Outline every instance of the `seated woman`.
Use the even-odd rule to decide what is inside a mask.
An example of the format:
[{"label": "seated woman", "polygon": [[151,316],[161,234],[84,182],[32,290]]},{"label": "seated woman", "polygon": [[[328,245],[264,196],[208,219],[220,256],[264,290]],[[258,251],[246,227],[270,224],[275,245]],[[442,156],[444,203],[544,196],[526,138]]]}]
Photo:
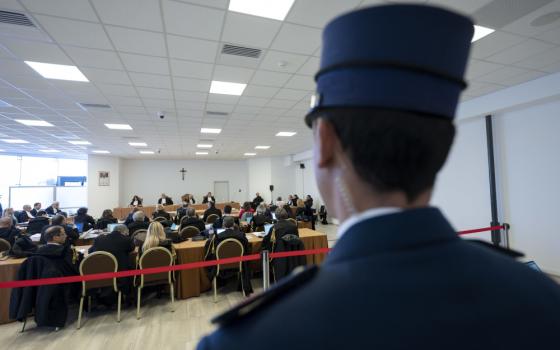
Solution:
[{"label": "seated woman", "polygon": [[307,194],[306,199],[304,203],[306,207],[313,207],[313,199],[309,194],[308,196]]},{"label": "seated woman", "polygon": [[95,227],[97,229],[104,230],[107,228],[108,224],[113,224],[118,222],[118,220],[117,219],[113,217],[113,213],[111,209],[105,209],[102,214],[102,215],[98,220]]},{"label": "seated woman", "polygon": [[74,224],[83,223],[83,227],[82,231],[84,232],[89,230],[95,227],[95,221],[93,217],[87,214],[88,210],[86,207],[82,207],[78,209],[77,214],[74,218]]},{"label": "seated woman", "polygon": [[141,248],[141,253],[143,253],[147,250],[154,247],[159,247],[157,246],[163,247],[167,249],[171,252],[173,252],[172,244],[171,240],[167,238],[162,224],[158,222],[151,222],[147,230],[147,234],[144,242]]},{"label": "seated woman", "polygon": [[245,219],[243,217],[243,215],[246,213],[250,213],[245,216],[252,216],[253,212],[254,214],[254,210],[251,206],[251,202],[244,202],[242,209],[240,210],[238,218],[241,220]]},{"label": "seated woman", "polygon": [[137,195],[134,195],[130,203],[130,206],[137,207],[142,207],[142,201],[144,200]]},{"label": "seated woman", "polygon": [[262,231],[264,227],[264,225],[268,223],[268,224],[272,223],[272,218],[266,215],[267,209],[265,204],[263,203],[262,203],[257,206],[256,213],[251,223],[253,231]]}]

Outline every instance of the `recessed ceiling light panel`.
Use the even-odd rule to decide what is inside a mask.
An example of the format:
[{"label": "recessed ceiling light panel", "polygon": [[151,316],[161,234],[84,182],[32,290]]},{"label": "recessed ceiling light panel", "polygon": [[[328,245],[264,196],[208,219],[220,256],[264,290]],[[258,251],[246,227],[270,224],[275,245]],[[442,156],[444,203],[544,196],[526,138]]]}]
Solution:
[{"label": "recessed ceiling light panel", "polygon": [[471,42],[474,42],[481,39],[490,34],[494,32],[495,30],[493,29],[477,25],[474,25],[474,33]]},{"label": "recessed ceiling light panel", "polygon": [[1,141],[12,144],[26,144],[30,142],[24,140],[18,139],[2,139]]},{"label": "recessed ceiling light panel", "polygon": [[30,120],[16,119],[15,121],[24,125],[29,126],[49,127],[52,127],[55,126],[50,123],[42,120]]},{"label": "recessed ceiling light panel", "polygon": [[197,148],[211,148],[214,146],[211,144],[197,144]]},{"label": "recessed ceiling light panel", "polygon": [[64,80],[86,82],[90,82],[76,66],[54,64],[37,62],[29,61],[24,62],[38,73],[45,78],[50,79]]},{"label": "recessed ceiling light panel", "polygon": [[88,141],[82,140],[75,140],[71,141],[67,141],[71,144],[76,145],[90,145],[92,144]]},{"label": "recessed ceiling light panel", "polygon": [[261,17],[283,21],[290,10],[295,0],[230,0],[229,5],[229,10],[235,12]]},{"label": "recessed ceiling light panel", "polygon": [[221,133],[221,129],[217,128],[201,128],[201,133],[213,134],[217,134]]},{"label": "recessed ceiling light panel", "polygon": [[43,149],[39,150],[40,152],[47,153],[57,153],[61,152],[59,150],[51,149]]},{"label": "recessed ceiling light panel", "polygon": [[132,128],[130,125],[126,124],[106,124],[108,123],[104,124],[107,128],[114,130],[132,130]]},{"label": "recessed ceiling light panel", "polygon": [[256,146],[255,149],[259,149],[264,150],[268,149],[272,146]]},{"label": "recessed ceiling light panel", "polygon": [[147,143],[143,142],[130,142],[128,143],[130,146],[137,147],[147,147]]},{"label": "recessed ceiling light panel", "polygon": [[210,89],[210,93],[216,94],[220,94],[240,96],[243,92],[247,85],[248,84],[230,82],[212,81]]},{"label": "recessed ceiling light panel", "polygon": [[154,154],[154,151],[140,151],[140,154]]},{"label": "recessed ceiling light panel", "polygon": [[206,152],[197,152],[194,154],[199,155],[207,155],[210,153]]},{"label": "recessed ceiling light panel", "polygon": [[109,154],[110,152],[106,150],[93,150],[92,153],[101,154]]},{"label": "recessed ceiling light panel", "polygon": [[296,132],[291,132],[281,131],[276,134],[276,136],[283,137],[290,137],[296,135]]},{"label": "recessed ceiling light panel", "polygon": [[248,153],[244,153],[244,156],[256,156],[256,153],[246,152]]}]

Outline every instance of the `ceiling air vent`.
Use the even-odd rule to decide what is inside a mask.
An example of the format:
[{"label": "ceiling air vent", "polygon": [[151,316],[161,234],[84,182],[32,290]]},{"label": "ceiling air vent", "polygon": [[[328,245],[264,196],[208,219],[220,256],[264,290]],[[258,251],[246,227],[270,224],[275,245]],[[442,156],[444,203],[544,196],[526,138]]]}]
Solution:
[{"label": "ceiling air vent", "polygon": [[18,25],[32,27],[36,27],[33,23],[25,14],[6,11],[0,11],[0,23],[4,23]]},{"label": "ceiling air vent", "polygon": [[213,116],[226,116],[229,114],[226,112],[210,111],[206,111],[206,115]]},{"label": "ceiling air vent", "polygon": [[111,106],[107,104],[88,103],[79,103],[80,106],[85,109],[92,108],[103,108],[107,109],[112,107]]},{"label": "ceiling air vent", "polygon": [[227,44],[225,44],[222,49],[221,53],[224,54],[240,56],[254,58],[259,58],[262,52],[262,50],[258,49],[238,46]]}]

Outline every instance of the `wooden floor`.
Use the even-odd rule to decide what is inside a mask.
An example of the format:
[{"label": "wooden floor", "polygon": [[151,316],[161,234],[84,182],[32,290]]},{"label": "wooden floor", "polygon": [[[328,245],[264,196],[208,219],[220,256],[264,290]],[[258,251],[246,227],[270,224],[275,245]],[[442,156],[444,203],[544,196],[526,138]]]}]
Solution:
[{"label": "wooden floor", "polygon": [[[200,338],[214,329],[209,321],[214,316],[226,310],[243,299],[242,294],[235,290],[235,286],[231,284],[219,290],[217,303],[213,302],[212,292],[208,292],[196,298],[176,301],[174,305],[175,312],[170,312],[171,303],[167,296],[158,299],[153,296],[143,303],[141,320],[136,320],[136,309],[133,307],[123,310],[120,324],[116,322],[116,311],[106,310],[102,307],[82,319],[82,326],[80,330],[75,329],[78,312],[76,306],[70,309],[66,327],[56,332],[52,329],[36,328],[33,318],[29,317],[25,333],[20,333],[22,324],[18,322],[0,325],[0,349],[21,350],[28,349],[39,350],[91,350],[95,349],[110,350],[154,349],[158,350],[179,349],[195,349]],[[337,225],[317,225],[316,230],[327,234],[330,248],[335,244]],[[262,280],[256,278],[252,283],[255,291],[262,291]]]}]

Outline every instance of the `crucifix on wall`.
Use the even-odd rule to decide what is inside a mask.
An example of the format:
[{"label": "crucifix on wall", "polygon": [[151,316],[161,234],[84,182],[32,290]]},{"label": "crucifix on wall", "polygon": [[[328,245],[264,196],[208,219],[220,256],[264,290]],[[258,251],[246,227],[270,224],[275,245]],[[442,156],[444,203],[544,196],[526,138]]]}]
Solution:
[{"label": "crucifix on wall", "polygon": [[185,178],[185,175],[187,171],[188,170],[186,170],[183,168],[179,171],[182,175],[182,179],[184,182]]}]

